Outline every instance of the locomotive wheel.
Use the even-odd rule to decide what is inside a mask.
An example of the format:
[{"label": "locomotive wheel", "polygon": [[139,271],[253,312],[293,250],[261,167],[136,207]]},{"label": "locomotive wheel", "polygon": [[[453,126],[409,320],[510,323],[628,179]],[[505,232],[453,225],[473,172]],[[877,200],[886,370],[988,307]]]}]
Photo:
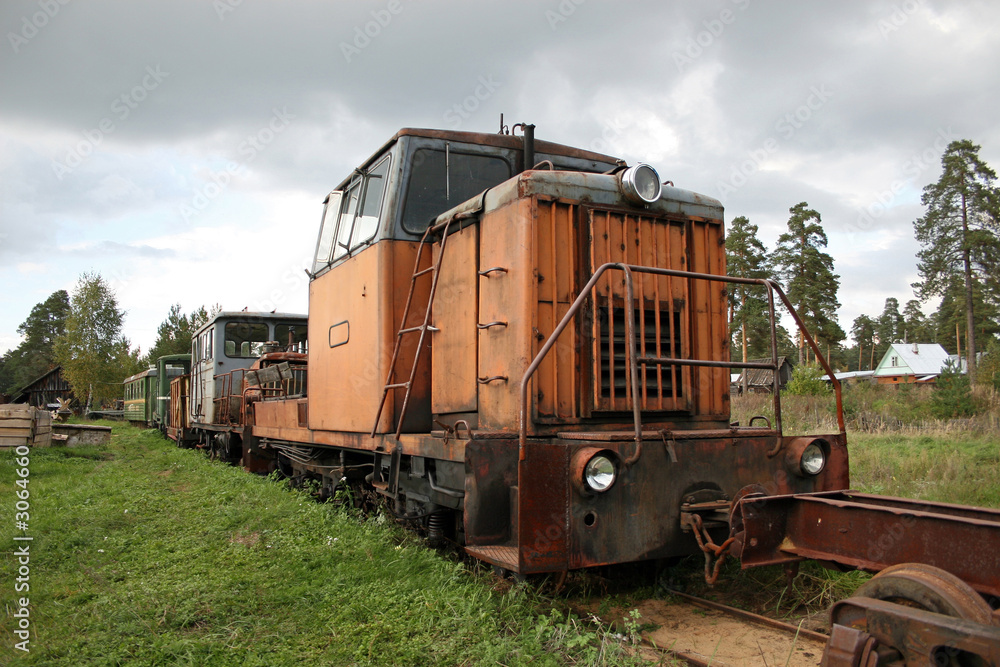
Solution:
[{"label": "locomotive wheel", "polygon": [[974,589],[957,577],[939,568],[919,563],[905,563],[892,566],[883,570],[857,589],[855,596],[882,600],[986,624],[991,624],[992,612],[988,604]]}]

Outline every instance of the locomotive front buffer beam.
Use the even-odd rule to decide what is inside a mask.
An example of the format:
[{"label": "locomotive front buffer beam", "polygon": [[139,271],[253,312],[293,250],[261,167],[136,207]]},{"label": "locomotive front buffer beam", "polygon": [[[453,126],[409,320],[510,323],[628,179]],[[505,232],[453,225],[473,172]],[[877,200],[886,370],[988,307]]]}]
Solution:
[{"label": "locomotive front buffer beam", "polygon": [[743,568],[771,564],[793,564],[805,559],[878,573],[851,597],[834,605],[831,611],[831,633],[822,664],[828,667],[871,667],[877,664],[923,665],[962,664],[1000,666],[1000,611],[990,608],[1000,606],[1000,511],[842,491],[778,496],[747,495],[732,508],[730,555],[740,558]]}]

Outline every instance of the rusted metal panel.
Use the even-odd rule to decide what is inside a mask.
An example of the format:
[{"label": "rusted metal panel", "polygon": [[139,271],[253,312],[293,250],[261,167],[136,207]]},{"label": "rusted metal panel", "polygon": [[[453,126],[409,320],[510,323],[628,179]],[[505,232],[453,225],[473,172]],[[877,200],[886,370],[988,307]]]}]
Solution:
[{"label": "rusted metal panel", "polygon": [[465,469],[466,473],[464,515],[464,525],[467,546],[492,545],[504,545],[510,543],[515,533],[516,505],[511,501],[516,499],[517,477],[517,441],[512,440],[471,441],[465,448]]},{"label": "rusted metal panel", "polygon": [[982,593],[1000,596],[1000,510],[987,509],[845,492],[838,493],[745,498],[739,510],[745,530],[741,556],[744,566],[784,562],[804,558],[835,562],[871,571],[878,571],[896,563],[922,563],[940,568],[955,575]]},{"label": "rusted metal panel", "polygon": [[[477,133],[417,128],[403,128],[390,141],[394,141],[400,136],[414,136],[434,138],[451,141],[462,142],[485,146],[493,146],[521,150],[523,146],[523,140],[518,136],[493,133]],[[616,158],[591,151],[540,140],[535,140],[535,152],[557,155],[562,155],[611,164],[615,164]]]},{"label": "rusted metal panel", "polygon": [[[432,357],[431,408],[434,414],[473,412],[477,410],[478,315],[479,227],[473,224],[449,236],[439,274],[437,291],[432,308],[434,325],[439,330],[433,333]],[[440,244],[434,247],[434,261],[438,260]]]},{"label": "rusted metal panel", "polygon": [[[726,316],[726,296],[725,285],[695,279],[691,287],[692,294],[691,303],[694,330],[691,353],[693,358],[729,361],[730,338]],[[725,275],[723,238],[721,227],[693,219],[690,224],[688,243],[690,260],[689,270],[700,273]],[[696,414],[728,415],[729,387],[729,375],[726,369],[720,368],[698,367],[694,375],[694,390],[695,410]]]},{"label": "rusted metal panel", "polygon": [[521,199],[510,205],[484,214],[480,223],[480,265],[483,271],[496,267],[504,270],[481,276],[479,283],[479,324],[504,323],[479,330],[478,398],[480,428],[487,430],[512,430],[516,425],[519,408],[518,379],[529,362],[536,308],[531,307],[535,284],[534,263],[535,246],[531,233],[531,200]]},{"label": "rusted metal panel", "polygon": [[[541,341],[551,333],[565,314],[576,295],[579,269],[579,249],[576,226],[577,205],[573,202],[536,199],[533,209],[534,236],[537,249],[536,279],[537,283],[537,332],[534,337],[533,353],[541,347]],[[578,388],[580,384],[579,341],[579,326],[567,330],[558,340],[555,347],[542,363],[534,377],[535,414],[537,419],[554,420],[576,419],[579,415]]]},{"label": "rusted metal panel", "polygon": [[519,550],[520,569],[521,573],[562,571],[569,568],[571,559],[569,529],[569,458],[570,450],[559,442],[530,442],[525,449],[525,458],[518,463],[518,487],[517,534]]},{"label": "rusted metal panel", "polygon": [[[383,390],[394,338],[398,329],[415,259],[416,243],[382,240],[310,282],[309,373],[311,408],[309,412],[310,429],[370,432]],[[420,420],[424,430],[429,430],[429,353],[422,357],[428,371],[417,374],[409,414]],[[391,392],[377,430],[381,432],[394,431],[397,420],[397,396]],[[397,371],[408,376],[415,349],[415,339],[410,337],[401,350]],[[422,296],[415,294],[410,314],[411,322],[418,318],[422,321],[427,293]],[[418,283],[418,289],[426,289],[428,283]]]},{"label": "rusted metal panel", "polygon": [[[749,436],[736,440],[726,437],[665,440],[660,432],[645,434],[638,457],[634,441],[609,439],[527,442],[518,477],[518,542],[521,572],[553,571],[697,553],[696,539],[676,521],[686,503],[721,503],[726,507],[741,489],[749,487],[776,494],[843,489],[847,482],[847,452],[838,436],[826,436],[831,443],[827,467],[819,476],[808,477],[791,474],[782,456],[767,456],[778,448],[779,436]],[[618,462],[618,479],[606,493],[589,492],[578,477],[590,454],[603,451]],[[711,527],[721,543],[729,533],[724,521]],[[623,465],[629,458],[635,462],[631,466]]]}]

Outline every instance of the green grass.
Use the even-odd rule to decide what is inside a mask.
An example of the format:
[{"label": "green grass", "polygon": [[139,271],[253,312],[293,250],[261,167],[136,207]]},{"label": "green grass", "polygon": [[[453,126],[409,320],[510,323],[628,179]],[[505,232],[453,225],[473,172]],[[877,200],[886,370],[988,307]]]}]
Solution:
[{"label": "green grass", "polygon": [[15,465],[13,451],[0,452],[0,501],[5,517],[0,532],[3,553],[0,575],[6,609],[0,621],[0,664],[47,665],[232,665],[363,664],[387,665],[560,664],[629,663],[631,658],[607,636],[578,625],[573,619],[553,619],[529,586],[504,586],[436,553],[383,517],[360,518],[332,505],[322,505],[275,482],[206,460],[196,451],[179,450],[156,433],[116,423],[112,444],[99,448],[57,448],[32,450],[30,468],[30,593],[31,624],[30,654],[15,650],[13,526]]},{"label": "green grass", "polygon": [[951,432],[930,432],[925,434],[895,433],[878,435],[857,433],[849,433],[849,446],[853,488],[871,493],[987,507],[1000,508],[1000,439],[994,434]]}]

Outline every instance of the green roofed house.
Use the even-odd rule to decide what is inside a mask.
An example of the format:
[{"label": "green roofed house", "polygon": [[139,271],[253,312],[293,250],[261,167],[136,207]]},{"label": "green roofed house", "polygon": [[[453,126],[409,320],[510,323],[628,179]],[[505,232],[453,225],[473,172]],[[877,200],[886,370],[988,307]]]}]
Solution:
[{"label": "green roofed house", "polygon": [[890,346],[875,369],[874,378],[880,384],[933,383],[949,362],[955,363],[957,359],[949,356],[946,350],[938,344],[897,343]]}]

